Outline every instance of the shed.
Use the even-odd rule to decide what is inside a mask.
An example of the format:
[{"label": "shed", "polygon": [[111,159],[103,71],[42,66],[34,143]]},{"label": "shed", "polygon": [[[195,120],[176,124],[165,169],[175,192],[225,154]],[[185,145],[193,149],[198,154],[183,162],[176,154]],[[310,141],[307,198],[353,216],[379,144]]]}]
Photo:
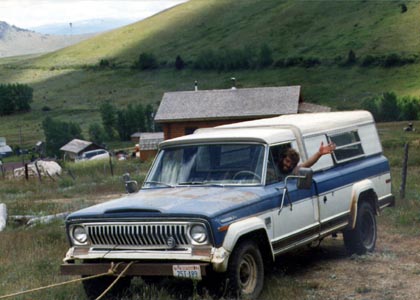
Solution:
[{"label": "shed", "polygon": [[173,138],[192,133],[197,129],[211,127],[238,122],[277,116],[287,114],[295,114],[300,112],[300,108],[303,107],[305,112],[312,110],[317,111],[330,111],[329,107],[312,104],[308,105],[304,104],[301,94],[301,86],[286,86],[284,87],[267,87],[214,90],[204,90],[173,92],[168,92],[164,94],[155,117],[155,122],[159,123],[163,129],[165,139]]},{"label": "shed", "polygon": [[74,139],[68,143],[60,148],[60,150],[64,152],[64,157],[65,161],[67,159],[74,160],[84,152],[86,151],[98,149],[102,149],[104,148],[90,141],[87,141],[78,139]]},{"label": "shed", "polygon": [[164,133],[162,132],[144,132],[146,133],[141,133],[139,136],[139,147],[141,160],[145,161],[148,160],[156,155],[158,148],[159,143],[163,141],[164,139]]}]

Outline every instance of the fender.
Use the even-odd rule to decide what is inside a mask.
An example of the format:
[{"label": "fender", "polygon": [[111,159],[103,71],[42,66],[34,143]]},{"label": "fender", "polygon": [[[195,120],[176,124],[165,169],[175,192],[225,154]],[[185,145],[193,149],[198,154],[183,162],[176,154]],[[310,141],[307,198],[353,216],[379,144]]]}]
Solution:
[{"label": "fender", "polygon": [[212,260],[213,267],[216,272],[223,272],[227,270],[227,268],[229,257],[237,243],[240,238],[245,235],[261,229],[267,234],[264,238],[267,238],[268,245],[270,245],[270,251],[273,261],[274,259],[274,253],[272,248],[271,243],[268,239],[268,236],[265,224],[263,220],[256,217],[251,217],[253,218],[246,219],[230,224],[223,243],[222,247],[215,250],[214,256]]},{"label": "fender", "polygon": [[[352,229],[354,229],[356,225],[357,213],[358,202],[362,193],[371,190],[376,196],[375,190],[375,186],[373,182],[369,179],[366,179],[361,181],[354,184],[352,190],[351,200],[350,207],[350,218],[349,223]],[[375,197],[375,208],[376,214],[378,211],[377,209],[378,205],[377,197]]]}]

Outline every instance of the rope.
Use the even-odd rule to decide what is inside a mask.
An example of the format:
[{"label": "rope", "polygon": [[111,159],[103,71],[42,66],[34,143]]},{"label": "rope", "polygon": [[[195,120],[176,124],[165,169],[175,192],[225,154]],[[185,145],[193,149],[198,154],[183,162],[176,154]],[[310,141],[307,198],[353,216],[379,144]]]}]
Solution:
[{"label": "rope", "polygon": [[[126,272],[131,266],[131,265],[136,262],[132,261],[125,267],[125,268],[117,277],[112,283],[102,294],[98,296],[95,300],[99,300],[103,298],[108,292],[118,281]],[[118,265],[117,263],[117,266],[114,268],[116,269]]]},{"label": "rope", "polygon": [[[53,284],[46,286],[32,289],[7,295],[0,296],[0,299],[4,299],[18,296],[34,292],[48,289],[65,285],[77,282],[88,280],[105,276],[114,275],[116,272],[116,270],[121,263],[119,263],[114,266],[114,263],[111,263],[111,266],[109,270],[105,273],[103,273],[86,277],[71,280],[64,282]],[[133,263],[135,263],[136,262],[132,261],[126,267],[118,276],[114,281],[96,300],[100,300],[116,283],[125,273]]]}]

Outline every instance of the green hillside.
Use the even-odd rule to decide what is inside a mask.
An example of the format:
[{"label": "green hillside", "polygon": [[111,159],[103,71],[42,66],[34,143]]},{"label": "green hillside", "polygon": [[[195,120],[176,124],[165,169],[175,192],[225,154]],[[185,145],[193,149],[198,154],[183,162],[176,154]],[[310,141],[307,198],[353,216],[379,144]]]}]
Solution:
[{"label": "green hillside", "polygon": [[[304,99],[309,102],[327,104],[336,109],[358,108],[362,99],[393,90],[399,95],[420,96],[420,36],[420,1],[359,1],[233,0],[191,0],[186,3],[142,21],[98,36],[74,46],[47,55],[6,59],[0,60],[0,83],[26,83],[34,88],[34,100],[32,113],[14,116],[0,117],[1,127],[0,136],[6,136],[11,145],[20,143],[20,131],[25,145],[43,138],[40,124],[46,115],[78,122],[85,130],[91,122],[99,120],[98,106],[105,100],[110,100],[122,107],[128,103],[137,102],[157,104],[165,91],[188,90],[193,88],[193,82],[198,79],[200,89],[228,88],[230,84],[229,77],[236,76],[239,87],[301,85]],[[265,43],[272,51],[274,62],[273,67],[225,71],[205,71],[192,68],[192,63],[206,51],[225,52],[240,50],[257,52]],[[392,54],[412,59],[411,63],[400,66],[386,67],[379,66],[361,67],[361,61],[367,56],[384,57]],[[161,65],[158,69],[151,71],[134,70],[130,68],[142,52],[153,53]],[[274,67],[276,62],[291,57],[316,58],[321,64],[311,67]],[[179,54],[188,64],[186,69],[178,72],[172,65]],[[343,65],[351,49],[356,53],[357,64],[350,66]],[[97,68],[101,59],[111,62],[112,68]]]}]

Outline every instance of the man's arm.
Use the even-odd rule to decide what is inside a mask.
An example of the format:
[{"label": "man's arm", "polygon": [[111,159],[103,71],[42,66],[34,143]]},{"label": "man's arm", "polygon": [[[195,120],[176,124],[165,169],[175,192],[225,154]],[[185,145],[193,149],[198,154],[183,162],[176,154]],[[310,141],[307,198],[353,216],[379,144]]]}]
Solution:
[{"label": "man's arm", "polygon": [[299,167],[303,167],[308,168],[312,167],[322,156],[326,154],[330,154],[335,150],[336,146],[334,143],[330,143],[324,146],[323,142],[322,141],[319,150],[314,154],[306,161],[299,165]]}]

